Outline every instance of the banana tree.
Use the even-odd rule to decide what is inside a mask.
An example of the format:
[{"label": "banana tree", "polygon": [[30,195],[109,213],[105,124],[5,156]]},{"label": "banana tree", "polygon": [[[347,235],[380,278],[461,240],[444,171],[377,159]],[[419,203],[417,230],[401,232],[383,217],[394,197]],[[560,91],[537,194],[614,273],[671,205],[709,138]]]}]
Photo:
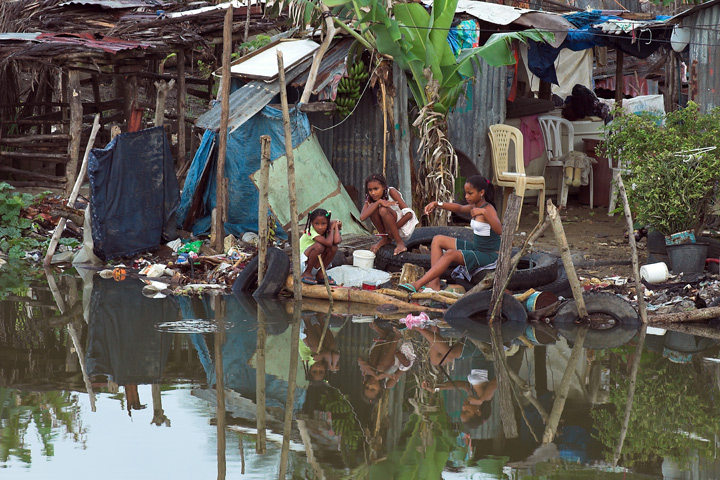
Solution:
[{"label": "banana tree", "polygon": [[[453,192],[457,170],[457,157],[447,135],[448,128],[447,117],[475,73],[475,67],[481,58],[493,67],[515,64],[512,46],[513,41],[553,41],[553,33],[531,30],[495,34],[481,47],[463,50],[456,58],[447,40],[452,26],[458,0],[435,0],[429,13],[421,3],[395,3],[376,0],[325,0],[324,4],[331,8],[336,25],[354,37],[365,47],[390,57],[408,74],[408,82],[419,111],[413,123],[420,133],[421,177],[425,179],[420,201],[426,203],[432,200],[453,201]],[[321,11],[316,0],[291,0],[291,10],[304,13],[295,17],[302,17],[306,24],[311,20],[313,13]],[[450,213],[436,209],[431,224],[446,224]]]}]

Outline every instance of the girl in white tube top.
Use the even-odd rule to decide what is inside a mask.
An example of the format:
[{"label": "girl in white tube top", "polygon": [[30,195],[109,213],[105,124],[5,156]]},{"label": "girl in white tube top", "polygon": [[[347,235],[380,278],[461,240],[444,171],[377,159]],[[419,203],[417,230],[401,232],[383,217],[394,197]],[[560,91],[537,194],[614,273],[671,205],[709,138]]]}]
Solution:
[{"label": "girl in white tube top", "polygon": [[494,205],[494,188],[491,182],[478,174],[467,179],[464,188],[467,205],[434,201],[428,204],[424,210],[425,214],[430,214],[436,207],[456,213],[468,213],[472,216],[471,224],[474,234],[474,242],[469,242],[464,240],[442,235],[434,237],[431,246],[431,268],[416,282],[398,285],[404,289],[414,293],[426,285],[436,291],[440,290],[440,276],[452,265],[464,265],[469,272],[473,272],[479,268],[495,263],[498,257],[502,227]]}]

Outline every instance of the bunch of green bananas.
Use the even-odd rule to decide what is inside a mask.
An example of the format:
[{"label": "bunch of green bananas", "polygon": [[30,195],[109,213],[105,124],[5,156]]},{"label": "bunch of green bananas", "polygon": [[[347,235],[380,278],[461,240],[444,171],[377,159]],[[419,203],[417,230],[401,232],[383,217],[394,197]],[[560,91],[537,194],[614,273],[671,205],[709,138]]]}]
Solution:
[{"label": "bunch of green bananas", "polygon": [[344,118],[351,114],[359,99],[361,88],[361,82],[365,81],[369,78],[369,74],[363,61],[359,61],[349,68],[347,75],[341,79],[338,85],[337,94],[335,101],[338,113]]}]

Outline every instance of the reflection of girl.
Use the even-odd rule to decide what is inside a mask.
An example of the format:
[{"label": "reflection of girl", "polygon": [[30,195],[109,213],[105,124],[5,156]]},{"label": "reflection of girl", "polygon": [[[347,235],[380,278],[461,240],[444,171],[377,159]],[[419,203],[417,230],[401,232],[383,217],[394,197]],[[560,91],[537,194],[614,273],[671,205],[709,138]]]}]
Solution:
[{"label": "reflection of girl", "polygon": [[397,329],[387,330],[381,329],[372,322],[370,326],[380,335],[371,348],[367,362],[359,357],[358,364],[363,375],[363,399],[369,403],[376,403],[384,390],[395,386],[404,372],[410,368],[415,357],[409,344],[404,341]]},{"label": "reflection of girl", "polygon": [[325,333],[321,347],[320,342],[324,328],[324,324],[318,318],[316,314],[303,317],[303,327],[301,330],[300,356],[306,367],[306,378],[312,382],[320,382],[325,379],[328,371],[333,372],[339,371],[339,360],[340,356],[333,332],[328,328]]},{"label": "reflection of girl", "polygon": [[422,387],[431,392],[437,392],[441,390],[459,390],[464,392],[468,395],[461,407],[460,419],[467,428],[471,429],[482,425],[492,414],[491,402],[497,388],[497,381],[495,377],[492,362],[488,362],[482,355],[478,355],[473,358],[471,372],[467,376],[467,380],[451,381],[440,384],[433,389],[427,381],[423,381]]}]

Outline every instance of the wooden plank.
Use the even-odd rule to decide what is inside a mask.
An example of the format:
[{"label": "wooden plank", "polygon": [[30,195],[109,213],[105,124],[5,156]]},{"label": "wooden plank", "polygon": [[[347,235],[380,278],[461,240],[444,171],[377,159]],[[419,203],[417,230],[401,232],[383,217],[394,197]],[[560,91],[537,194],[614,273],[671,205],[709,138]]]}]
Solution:
[{"label": "wooden plank", "polygon": [[66,164],[69,160],[69,156],[66,154],[58,154],[36,153],[11,152],[5,151],[0,151],[0,157],[1,157],[30,160],[35,160],[54,163],[59,163]]},{"label": "wooden plank", "polygon": [[38,135],[11,136],[0,138],[0,145],[7,145],[12,146],[12,145],[36,142],[66,142],[70,140],[70,136],[66,134],[42,134]]},{"label": "wooden plank", "polygon": [[66,177],[59,177],[52,175],[43,174],[15,168],[7,166],[0,165],[0,172],[5,172],[10,173],[24,177],[30,179],[43,180],[51,182],[55,182],[65,184],[67,181]]}]

